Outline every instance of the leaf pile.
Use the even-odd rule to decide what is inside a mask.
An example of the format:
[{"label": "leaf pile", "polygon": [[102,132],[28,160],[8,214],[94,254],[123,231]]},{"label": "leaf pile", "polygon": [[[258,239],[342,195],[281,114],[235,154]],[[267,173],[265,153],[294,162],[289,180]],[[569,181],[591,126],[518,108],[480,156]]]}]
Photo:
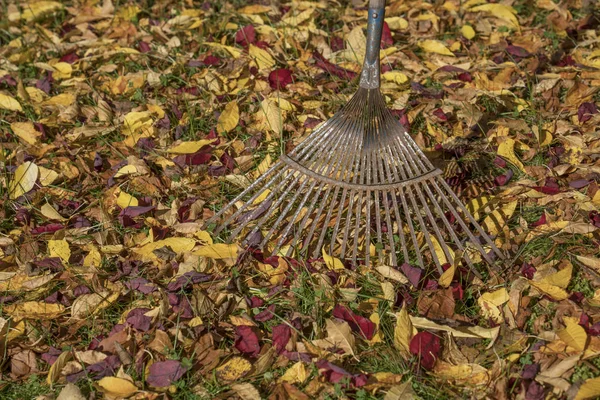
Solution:
[{"label": "leaf pile", "polygon": [[[270,256],[225,243],[201,227],[211,215],[347,101],[355,89],[366,47],[364,29],[367,12],[364,2],[291,1],[280,3],[133,1],[42,1],[8,2],[0,24],[0,331],[2,398],[106,398],[373,399],[450,398],[592,399],[600,395],[600,72],[600,7],[591,0],[388,2],[382,44],[382,91],[390,108],[497,243],[515,259],[477,279],[462,264],[446,265],[444,274],[410,265],[350,265],[323,252],[321,258],[306,260]],[[260,198],[248,219],[261,213]]]}]

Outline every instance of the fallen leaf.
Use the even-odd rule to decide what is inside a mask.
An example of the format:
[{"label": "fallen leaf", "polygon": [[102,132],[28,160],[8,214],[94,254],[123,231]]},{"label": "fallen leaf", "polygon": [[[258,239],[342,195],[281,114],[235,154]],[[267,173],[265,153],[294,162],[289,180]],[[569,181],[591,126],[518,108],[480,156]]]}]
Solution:
[{"label": "fallen leaf", "polygon": [[0,109],[2,109],[12,111],[23,111],[23,110],[19,102],[15,99],[14,98],[4,94],[0,93]]},{"label": "fallen leaf", "polygon": [[322,255],[326,265],[329,269],[334,270],[341,270],[346,268],[344,266],[340,259],[334,257],[327,254],[324,247],[323,247],[322,251]]},{"label": "fallen leaf", "polygon": [[138,389],[133,383],[126,379],[115,377],[108,377],[108,376],[99,380],[97,384],[103,392],[110,396],[117,397],[126,398],[134,394]]},{"label": "fallen leaf", "polygon": [[235,128],[238,124],[239,118],[239,109],[237,104],[234,100],[226,105],[217,122],[217,130],[220,134],[224,133],[229,132]]},{"label": "fallen leaf", "polygon": [[225,382],[234,382],[239,380],[246,375],[251,371],[252,367],[251,363],[245,359],[240,357],[233,357],[225,363],[218,367],[215,371],[217,378]]},{"label": "fallen leaf", "polygon": [[435,40],[427,39],[429,40],[424,40],[418,43],[419,47],[421,47],[425,52],[430,53],[434,53],[449,56],[455,57],[454,53],[451,52],[442,42]]},{"label": "fallen leaf", "polygon": [[15,199],[30,191],[34,187],[39,175],[39,169],[35,163],[28,161],[22,164],[16,169],[13,180],[10,181],[9,188],[10,198]]}]

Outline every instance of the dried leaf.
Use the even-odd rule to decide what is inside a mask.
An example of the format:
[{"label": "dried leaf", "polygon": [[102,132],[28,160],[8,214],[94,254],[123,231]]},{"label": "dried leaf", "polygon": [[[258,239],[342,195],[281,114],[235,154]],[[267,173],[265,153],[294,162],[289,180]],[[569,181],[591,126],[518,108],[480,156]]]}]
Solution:
[{"label": "dried leaf", "polygon": [[23,110],[19,102],[15,99],[14,98],[4,94],[0,93],[0,109],[2,109],[12,111],[23,111]]},{"label": "dried leaf", "polygon": [[453,57],[455,56],[441,41],[434,40],[428,39],[430,40],[424,40],[418,43],[419,47],[421,47],[425,52],[430,53],[434,53]]},{"label": "dried leaf", "polygon": [[230,132],[232,130],[238,125],[239,117],[239,109],[237,104],[234,100],[226,105],[217,122],[217,131],[220,133]]},{"label": "dried leaf", "polygon": [[126,398],[134,394],[138,389],[133,383],[126,379],[115,377],[104,377],[98,381],[98,385],[104,393],[110,396]]},{"label": "dried leaf", "polygon": [[39,175],[39,169],[35,163],[28,161],[22,164],[16,169],[13,180],[10,181],[9,188],[10,198],[15,199],[30,191],[34,187]]}]

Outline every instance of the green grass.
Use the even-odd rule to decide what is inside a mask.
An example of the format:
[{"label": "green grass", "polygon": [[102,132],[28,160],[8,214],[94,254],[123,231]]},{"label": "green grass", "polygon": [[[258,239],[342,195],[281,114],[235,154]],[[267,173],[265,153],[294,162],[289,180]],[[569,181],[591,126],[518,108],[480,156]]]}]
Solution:
[{"label": "green grass", "polygon": [[6,382],[0,381],[0,386],[5,385],[0,391],[0,397],[4,400],[21,400],[32,399],[45,394],[52,393],[52,391],[40,375],[31,375],[27,380],[20,382]]}]

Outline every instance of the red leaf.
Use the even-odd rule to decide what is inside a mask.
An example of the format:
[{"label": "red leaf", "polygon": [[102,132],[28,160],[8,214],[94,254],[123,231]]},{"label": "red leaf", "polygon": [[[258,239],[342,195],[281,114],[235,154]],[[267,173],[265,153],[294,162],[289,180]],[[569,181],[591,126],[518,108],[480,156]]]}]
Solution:
[{"label": "red leaf", "polygon": [[546,219],[546,215],[544,212],[537,221],[531,224],[532,227],[535,227],[546,224],[547,223]]},{"label": "red leaf", "polygon": [[592,118],[592,115],[598,113],[598,109],[595,103],[589,102],[584,102],[579,106],[577,116],[578,114],[578,119],[580,123],[583,123],[587,121]]},{"label": "red leaf", "polygon": [[419,356],[421,364],[425,369],[431,370],[440,354],[441,350],[441,343],[439,338],[431,333],[426,331],[420,332],[412,338],[409,347],[411,354]]},{"label": "red leaf", "polygon": [[151,47],[150,46],[147,42],[143,41],[140,41],[138,44],[138,48],[141,53],[147,53],[151,51]]},{"label": "red leaf", "polygon": [[358,332],[365,338],[368,340],[372,339],[375,332],[375,324],[370,320],[366,318],[356,314],[352,312],[345,307],[338,304],[334,308],[333,313],[333,317],[341,319],[347,322],[350,326],[353,331]]},{"label": "red leaf", "polygon": [[382,49],[392,46],[394,41],[393,40],[390,30],[389,26],[388,26],[387,22],[384,22],[382,36],[380,45]]},{"label": "red leaf", "polygon": [[282,352],[287,344],[291,336],[291,328],[286,324],[281,324],[273,327],[273,343],[278,354]]},{"label": "red leaf", "polygon": [[161,362],[156,362],[151,365],[149,369],[149,374],[146,380],[149,385],[156,387],[165,387],[169,386],[174,382],[180,379],[186,373],[186,368],[179,361],[173,360],[169,360]]},{"label": "red leaf", "polygon": [[321,69],[331,74],[343,79],[354,79],[357,75],[355,72],[347,70],[332,63],[327,60],[319,53],[315,51],[312,55],[316,62],[316,66]]},{"label": "red leaf", "polygon": [[260,351],[260,346],[258,336],[250,326],[236,326],[236,336],[234,344],[235,348],[244,354],[254,357],[258,355]]},{"label": "red leaf", "polygon": [[255,29],[252,25],[248,25],[236,32],[235,39],[236,43],[246,48],[249,44],[254,44],[256,41],[256,36]]},{"label": "red leaf", "polygon": [[404,263],[400,268],[402,272],[408,279],[411,284],[416,288],[418,288],[424,271],[420,268],[414,267],[406,263]]},{"label": "red leaf", "polygon": [[270,73],[268,78],[271,88],[275,90],[280,90],[284,89],[289,84],[293,82],[292,76],[292,72],[288,69],[276,69]]}]

